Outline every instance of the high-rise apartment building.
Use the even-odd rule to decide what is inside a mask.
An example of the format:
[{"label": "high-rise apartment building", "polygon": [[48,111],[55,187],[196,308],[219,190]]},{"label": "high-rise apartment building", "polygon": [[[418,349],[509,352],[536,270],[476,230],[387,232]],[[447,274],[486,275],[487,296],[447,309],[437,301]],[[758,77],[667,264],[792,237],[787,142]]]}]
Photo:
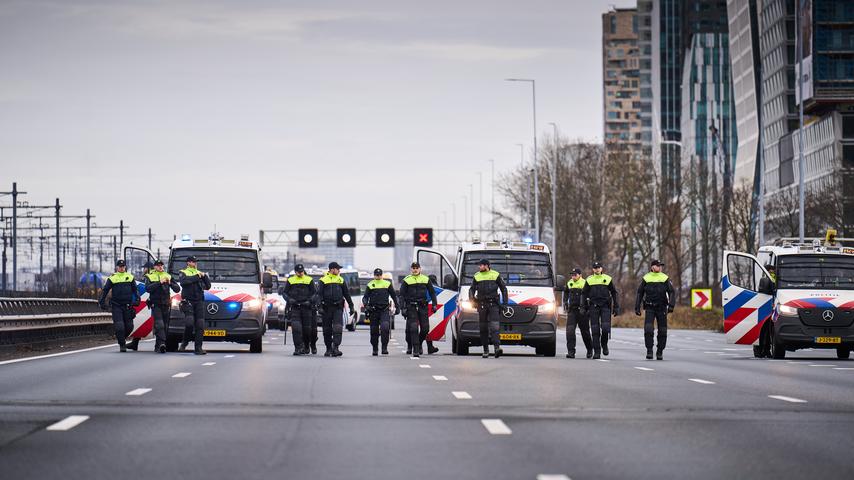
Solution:
[{"label": "high-rise apartment building", "polygon": [[618,148],[639,151],[642,143],[642,133],[640,87],[638,65],[638,21],[636,9],[614,9],[602,15],[603,40],[603,74],[604,140],[606,151]]}]

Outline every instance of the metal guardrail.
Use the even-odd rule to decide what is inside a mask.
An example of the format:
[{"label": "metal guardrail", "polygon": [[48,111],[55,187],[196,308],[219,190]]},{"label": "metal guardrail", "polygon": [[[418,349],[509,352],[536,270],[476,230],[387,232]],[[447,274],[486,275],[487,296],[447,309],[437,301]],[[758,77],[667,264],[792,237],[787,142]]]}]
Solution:
[{"label": "metal guardrail", "polygon": [[61,298],[4,298],[0,299],[0,346],[4,346],[36,343],[67,338],[106,334],[112,330],[112,322],[110,313],[101,311],[96,300],[91,299]]}]

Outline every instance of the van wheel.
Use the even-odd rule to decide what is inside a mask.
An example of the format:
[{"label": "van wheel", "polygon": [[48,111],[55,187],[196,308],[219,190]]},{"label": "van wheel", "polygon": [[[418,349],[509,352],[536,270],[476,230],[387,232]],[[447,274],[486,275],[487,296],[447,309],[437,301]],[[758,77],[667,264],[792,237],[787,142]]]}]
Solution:
[{"label": "van wheel", "polygon": [[552,341],[551,343],[535,347],[535,351],[537,355],[542,355],[546,357],[555,357],[556,353],[556,341]]},{"label": "van wheel", "polygon": [[840,347],[836,349],[837,354],[837,358],[840,359],[847,359],[850,357],[851,349],[850,347]]},{"label": "van wheel", "polygon": [[785,347],[783,343],[778,341],[772,326],[771,329],[771,354],[772,358],[777,359],[784,359],[786,354]]},{"label": "van wheel", "polygon": [[261,353],[263,348],[262,343],[262,339],[263,338],[259,337],[250,341],[250,352],[253,353]]},{"label": "van wheel", "polygon": [[168,352],[176,352],[178,349],[179,341],[178,337],[174,336],[167,336],[165,344]]},{"label": "van wheel", "polygon": [[456,345],[456,354],[460,356],[467,356],[469,353],[469,346],[463,339],[458,339],[455,341]]},{"label": "van wheel", "polygon": [[457,344],[456,337],[452,335],[451,346],[451,350],[452,354],[456,354],[457,352]]}]

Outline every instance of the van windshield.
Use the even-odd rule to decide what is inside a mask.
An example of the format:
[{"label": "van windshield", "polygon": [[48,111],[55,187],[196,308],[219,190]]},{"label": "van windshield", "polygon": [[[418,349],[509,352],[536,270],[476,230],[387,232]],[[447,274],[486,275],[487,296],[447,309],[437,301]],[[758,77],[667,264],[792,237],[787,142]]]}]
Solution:
[{"label": "van windshield", "polygon": [[184,248],[173,250],[169,264],[169,272],[173,275],[177,275],[186,265],[186,259],[193,254],[198,258],[198,270],[207,273],[212,282],[245,283],[260,284],[260,269],[257,251],[251,250],[224,248],[220,249],[206,248]]},{"label": "van windshield", "polygon": [[546,252],[516,251],[475,251],[466,253],[463,261],[462,284],[471,284],[474,275],[479,269],[479,263],[482,258],[490,261],[492,269],[499,272],[508,286],[527,286],[550,287],[554,286],[550,257]]},{"label": "van windshield", "polygon": [[834,255],[783,255],[778,257],[777,274],[777,288],[802,289],[854,289],[854,256]]}]

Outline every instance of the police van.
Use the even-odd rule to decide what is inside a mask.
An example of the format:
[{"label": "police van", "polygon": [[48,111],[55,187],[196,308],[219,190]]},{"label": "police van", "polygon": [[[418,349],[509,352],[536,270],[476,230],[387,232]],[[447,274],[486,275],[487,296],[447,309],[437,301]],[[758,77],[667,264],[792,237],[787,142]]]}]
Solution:
[{"label": "police van", "polygon": [[[826,239],[807,239],[802,243],[792,238],[781,238],[772,245],[761,247],[756,256],[741,252],[725,251],[723,260],[722,295],[724,328],[728,343],[753,345],[755,357],[785,358],[786,352],[806,348],[835,349],[839,359],[848,358],[854,345],[854,239],[836,239],[833,231],[829,231]],[[775,274],[770,274],[765,265],[774,266]]]},{"label": "police van", "polygon": [[[251,353],[262,353],[262,338],[266,330],[266,322],[268,311],[266,296],[272,290],[272,274],[262,271],[259,246],[244,235],[239,240],[227,239],[215,233],[206,238],[195,238],[185,234],[172,243],[166,268],[176,280],[180,270],[186,267],[186,259],[191,256],[198,257],[198,269],[208,274],[212,284],[211,289],[205,292],[205,341],[225,341],[249,344]],[[185,318],[180,308],[181,294],[177,293],[171,299],[170,319],[166,342],[167,350],[176,351],[184,332]],[[145,248],[130,245],[124,247],[123,253],[135,276],[141,279],[141,265],[148,261],[153,262],[154,256]],[[142,301],[136,323],[153,325],[149,309]],[[151,327],[135,328],[135,336],[144,336],[151,332]]]},{"label": "police van", "polygon": [[489,259],[492,268],[501,274],[507,286],[509,298],[509,308],[502,313],[499,330],[499,335],[502,345],[522,345],[534,347],[538,355],[555,356],[558,313],[555,294],[555,286],[562,286],[565,282],[561,276],[554,277],[551,254],[546,244],[503,241],[474,241],[460,244],[453,262],[442,253],[436,250],[418,247],[414,248],[414,259],[421,265],[423,274],[436,277],[441,287],[437,286],[438,308],[430,313],[430,331],[427,338],[433,341],[449,339],[452,352],[458,355],[468,355],[469,347],[481,345],[477,308],[468,299],[469,289],[481,259]]},{"label": "police van", "polygon": [[285,302],[280,293],[280,288],[283,287],[283,281],[275,270],[268,268],[264,270],[271,275],[271,280],[272,284],[270,291],[266,296],[267,310],[267,328],[276,328],[282,330],[286,330],[288,325],[285,316]]}]

